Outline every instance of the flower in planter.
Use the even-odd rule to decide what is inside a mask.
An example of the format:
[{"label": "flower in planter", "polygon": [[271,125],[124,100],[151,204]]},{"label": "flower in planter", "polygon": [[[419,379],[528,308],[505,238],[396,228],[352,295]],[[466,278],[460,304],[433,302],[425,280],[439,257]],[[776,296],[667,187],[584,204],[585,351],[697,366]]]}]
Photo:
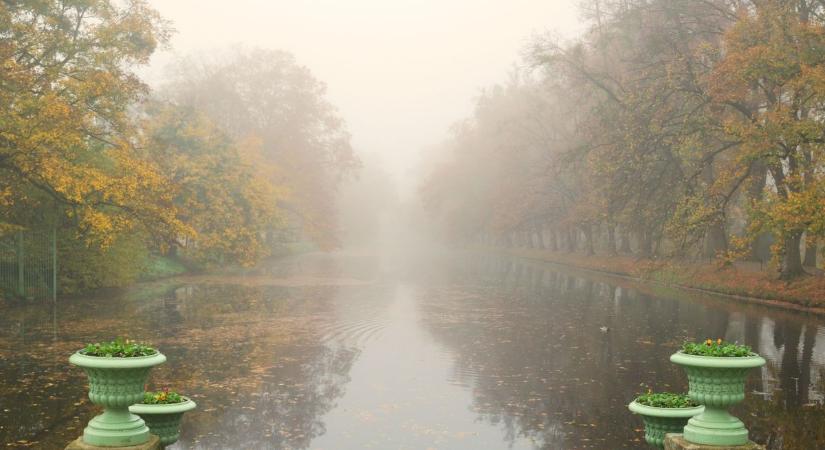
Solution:
[{"label": "flower in planter", "polygon": [[177,393],[168,389],[170,388],[165,388],[161,391],[155,392],[146,392],[144,395],[143,404],[167,404],[180,403],[184,401],[184,397]]},{"label": "flower in planter", "polygon": [[145,392],[142,403],[135,404],[129,407],[130,412],[138,415],[146,422],[151,432],[160,437],[162,445],[171,445],[179,439],[182,416],[186,412],[195,409],[196,405],[194,401],[165,387],[162,391]]},{"label": "flower in planter", "polygon": [[645,427],[645,439],[648,444],[657,448],[663,448],[665,435],[669,433],[680,433],[690,418],[703,412],[704,408],[692,400],[686,395],[667,392],[655,393],[648,389],[648,392],[639,396],[628,406],[631,411],[642,416]]}]

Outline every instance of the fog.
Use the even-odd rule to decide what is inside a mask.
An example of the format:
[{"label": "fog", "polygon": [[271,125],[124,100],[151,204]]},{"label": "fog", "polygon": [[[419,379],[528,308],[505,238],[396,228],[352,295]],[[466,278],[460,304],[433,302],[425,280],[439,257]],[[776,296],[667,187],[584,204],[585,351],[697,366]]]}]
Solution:
[{"label": "fog", "polygon": [[[825,449],[825,269],[825,0],[235,0],[15,0],[0,2],[0,378],[0,441],[17,448],[74,449],[94,444],[154,448],[152,431],[173,449],[388,449],[522,450],[661,447],[661,423],[630,414],[663,414],[687,441],[739,445],[750,439],[771,450]],[[699,414],[709,392],[723,390],[748,429],[724,412],[714,395],[711,421]],[[96,395],[117,385],[117,396]]]},{"label": "fog", "polygon": [[163,80],[165,67],[179,57],[196,53],[208,53],[237,45],[289,51],[328,87],[328,98],[340,111],[352,135],[353,146],[366,163],[365,170],[381,169],[389,173],[403,199],[411,198],[421,178],[417,170],[422,150],[443,141],[450,125],[468,114],[480,89],[505,80],[514,65],[520,64],[519,55],[534,34],[550,31],[563,36],[573,36],[582,29],[574,0],[535,1],[413,0],[350,0],[288,1],[246,0],[230,2],[189,0],[154,0],[150,2],[176,30],[167,49],[157,52],[144,72],[147,79],[157,85]]}]

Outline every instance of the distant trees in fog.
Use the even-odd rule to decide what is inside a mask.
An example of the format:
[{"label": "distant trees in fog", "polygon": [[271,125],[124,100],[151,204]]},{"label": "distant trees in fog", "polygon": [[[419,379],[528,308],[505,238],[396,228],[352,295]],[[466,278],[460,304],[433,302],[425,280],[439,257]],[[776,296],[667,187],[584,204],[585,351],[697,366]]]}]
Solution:
[{"label": "distant trees in fog", "polygon": [[825,42],[825,2],[801,0],[734,1],[656,0],[620,1],[592,0],[584,4],[591,26],[581,38],[568,44],[542,37],[527,49],[529,70],[482,94],[471,117],[456,126],[444,149],[449,158],[435,167],[421,189],[426,205],[442,218],[453,239],[613,254],[633,252],[641,256],[713,256],[729,260],[759,257],[765,242],[773,242],[771,249],[784,279],[803,274],[803,264],[816,266],[816,248],[825,233]]}]

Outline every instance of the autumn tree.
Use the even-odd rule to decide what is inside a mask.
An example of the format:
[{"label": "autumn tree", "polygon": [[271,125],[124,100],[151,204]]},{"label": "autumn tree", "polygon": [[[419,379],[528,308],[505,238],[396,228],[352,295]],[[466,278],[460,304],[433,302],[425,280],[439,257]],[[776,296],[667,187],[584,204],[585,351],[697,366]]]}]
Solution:
[{"label": "autumn tree", "polygon": [[111,242],[118,234],[136,227],[150,227],[160,233],[178,233],[183,229],[170,208],[171,196],[164,179],[152,163],[139,157],[135,149],[135,127],[128,108],[144,96],[146,88],[131,71],[136,65],[144,64],[157,46],[166,41],[168,30],[155,11],[139,0],[121,2],[97,1],[7,1],[0,4],[0,48],[3,70],[0,74],[0,203],[5,221],[24,226],[44,222],[72,224],[84,237],[105,244]]},{"label": "autumn tree", "polygon": [[823,144],[825,129],[822,113],[825,96],[825,28],[822,17],[823,7],[821,2],[772,0],[753,3],[750,7],[740,9],[739,19],[726,35],[724,59],[715,67],[709,83],[715,101],[729,106],[731,112],[725,116],[725,130],[741,142],[736,160],[739,172],[753,171],[757,167],[765,167],[769,176],[765,198],[755,199],[750,206],[755,217],[754,230],[766,229],[775,233],[778,239],[776,249],[781,262],[780,269],[782,278],[790,279],[803,273],[800,246],[803,233],[815,236],[821,235],[821,218],[825,212],[825,200],[822,196]]},{"label": "autumn tree", "polygon": [[272,174],[279,170],[263,158],[259,141],[252,139],[241,141],[232,139],[207,117],[189,107],[179,107],[172,104],[156,103],[147,109],[144,146],[167,179],[173,194],[173,202],[178,220],[193,230],[190,236],[176,236],[167,243],[171,249],[182,248],[186,256],[201,264],[232,263],[250,265],[271,254],[272,247],[265,239],[266,233],[280,226],[282,219],[278,206],[282,190],[271,183]]},{"label": "autumn tree", "polygon": [[287,211],[287,221],[323,247],[335,246],[337,240],[336,231],[335,192],[342,178],[352,173],[360,164],[350,144],[350,136],[341,117],[325,97],[326,86],[316,79],[306,67],[299,65],[291,54],[281,51],[236,49],[233,54],[210,61],[191,59],[173,68],[175,74],[164,90],[167,96],[178,104],[201,112],[235,140],[258,139],[263,158],[279,168],[269,176],[272,184],[284,187],[279,206]]}]

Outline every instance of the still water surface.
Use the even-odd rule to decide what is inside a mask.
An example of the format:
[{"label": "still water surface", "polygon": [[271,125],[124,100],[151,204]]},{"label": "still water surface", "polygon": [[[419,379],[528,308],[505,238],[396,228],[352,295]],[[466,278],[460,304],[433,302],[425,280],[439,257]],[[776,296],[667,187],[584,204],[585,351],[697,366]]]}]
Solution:
[{"label": "still water surface", "polygon": [[626,404],[645,388],[686,390],[685,377],[667,358],[685,338],[720,337],[749,344],[768,360],[767,366],[751,374],[746,402],[736,412],[750,427],[753,438],[773,449],[825,449],[825,320],[711,297],[652,287],[567,268],[492,255],[454,254],[397,259],[368,254],[308,254],[281,260],[249,274],[184,278],[60,302],[56,308],[49,304],[0,305],[0,440],[10,448],[60,449],[79,434],[96,409],[86,398],[85,376],[66,362],[69,354],[84,343],[124,335],[156,344],[168,357],[167,363],[152,371],[150,388],[171,387],[193,396],[200,407],[186,417],[181,441],[172,448],[203,449],[497,449],[599,449],[644,448],[640,420],[627,412]]}]

